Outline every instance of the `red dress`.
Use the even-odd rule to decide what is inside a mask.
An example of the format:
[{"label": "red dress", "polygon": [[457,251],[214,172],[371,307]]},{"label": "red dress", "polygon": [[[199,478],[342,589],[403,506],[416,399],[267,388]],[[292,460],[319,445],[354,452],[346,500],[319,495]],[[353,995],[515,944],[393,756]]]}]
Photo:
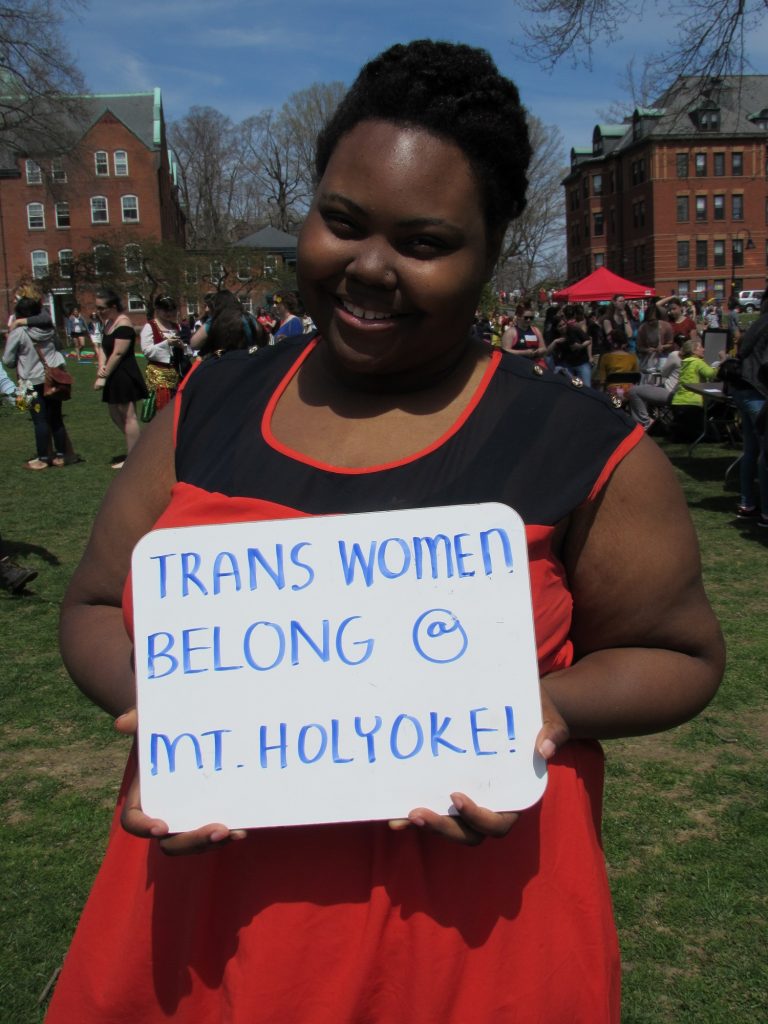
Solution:
[{"label": "red dress", "polygon": [[[129,762],[105,857],[71,946],[47,1018],[48,1024],[263,1024],[476,1024],[619,1024],[619,957],[600,838],[603,756],[597,742],[571,741],[560,750],[549,767],[549,785],[540,804],[522,813],[507,837],[469,849],[415,829],[393,833],[384,822],[257,830],[241,841],[198,856],[168,858],[151,842],[129,836],[119,825],[120,804],[135,763]],[[549,374],[537,376],[528,362],[496,353],[477,393],[459,422],[426,451],[393,465],[342,471],[287,451],[271,434],[270,418],[280,392],[314,345],[301,338],[251,356],[239,351],[205,364],[188,379],[180,401],[176,486],[158,527],[488,500],[503,500],[522,512],[528,535],[541,674],[569,665],[571,601],[562,567],[551,551],[553,527],[569,510],[595,497],[618,462],[643,434],[603,400]],[[551,465],[542,467],[542,440],[551,452]]]}]

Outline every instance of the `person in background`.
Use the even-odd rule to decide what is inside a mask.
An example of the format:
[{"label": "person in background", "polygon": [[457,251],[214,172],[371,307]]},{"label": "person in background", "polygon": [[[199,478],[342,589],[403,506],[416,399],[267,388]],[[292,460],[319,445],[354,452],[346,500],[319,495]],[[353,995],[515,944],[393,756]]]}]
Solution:
[{"label": "person in background", "polygon": [[121,469],[139,439],[140,427],[136,411],[136,401],[148,398],[148,392],[135,357],[136,332],[130,319],[124,312],[120,297],[111,289],[105,289],[97,293],[97,309],[104,318],[103,346],[105,358],[105,364],[98,372],[93,389],[102,390],[102,401],[107,403],[112,421],[125,438],[126,454],[112,463],[112,469]]},{"label": "person in background", "polygon": [[264,347],[269,344],[269,335],[256,317],[244,311],[242,305],[232,293],[227,290],[221,290],[205,298],[210,315],[192,337],[191,347],[202,358],[232,350]]},{"label": "person in background", "polygon": [[563,335],[555,339],[548,349],[552,356],[555,370],[564,373],[572,379],[577,378],[587,387],[591,387],[591,370],[592,342],[589,335],[584,328],[584,321],[567,323]]},{"label": "person in background", "polygon": [[[766,447],[766,432],[765,413],[768,396],[768,289],[763,293],[759,315],[742,336],[738,344],[741,378],[728,384],[728,392],[741,413],[743,454],[739,464],[740,480],[740,497],[737,513],[738,519],[754,519],[760,527],[768,529],[768,471]],[[756,499],[755,476],[757,476],[759,505]]]},{"label": "person in background", "polygon": [[673,431],[673,440],[684,443],[694,440],[701,431],[704,400],[702,395],[688,389],[685,385],[706,383],[717,378],[717,368],[711,366],[703,360],[704,348],[696,333],[695,337],[683,340],[683,335],[676,335],[676,339],[682,342],[680,351],[681,361],[678,386],[670,402],[674,414]]},{"label": "person in background", "polygon": [[[645,430],[649,430],[654,422],[649,412],[648,405],[661,407],[670,405],[679,385],[681,356],[673,335],[673,348],[658,366],[657,371],[659,383],[642,383],[633,387],[629,395],[629,404],[630,414]],[[660,320],[659,325],[665,323]]]},{"label": "person in background", "polygon": [[507,328],[502,336],[500,346],[502,350],[527,359],[540,362],[547,355],[547,348],[540,330],[534,323],[534,314],[530,305],[517,305],[514,323]]},{"label": "person in background", "polygon": [[614,374],[632,374],[640,372],[639,362],[636,354],[629,351],[628,339],[622,327],[614,326],[610,335],[611,350],[600,357],[597,368],[596,377],[597,384],[611,394],[614,388],[617,396],[624,399],[632,387],[627,383],[612,384],[607,378]]},{"label": "person in background", "polygon": [[294,292],[284,292],[274,297],[274,303],[279,322],[278,326],[274,332],[274,341],[278,342],[286,338],[296,336],[304,332],[304,326],[301,318],[298,314],[299,308],[298,298]]},{"label": "person in background", "polygon": [[154,314],[143,327],[140,333],[140,344],[147,361],[145,376],[146,384],[151,400],[154,393],[155,411],[159,412],[163,408],[170,402],[176,393],[181,378],[178,367],[180,357],[185,352],[177,319],[177,305],[174,299],[168,296],[160,296],[154,300],[153,307]]},{"label": "person in background", "polygon": [[[66,361],[59,348],[58,338],[54,329],[26,326],[27,319],[37,317],[41,314],[41,303],[35,299],[23,298],[15,304],[16,324],[7,339],[2,362],[7,366],[16,368],[19,385],[29,384],[34,388],[35,395],[29,407],[35,433],[36,457],[24,463],[27,469],[39,471],[48,469],[52,465],[58,467],[64,466],[67,452],[67,439],[63,418],[61,398],[54,395],[45,396],[45,367],[63,367]],[[49,438],[53,440],[53,456],[49,454]]]},{"label": "person in background", "polygon": [[741,336],[741,329],[739,317],[740,309],[737,299],[732,295],[728,301],[728,315],[726,324],[727,328],[727,350],[729,354],[735,352],[738,343]]},{"label": "person in background", "polygon": [[104,364],[105,360],[102,343],[103,335],[103,323],[98,310],[93,310],[88,321],[88,331],[97,361],[97,373],[101,370]]},{"label": "person in background", "polygon": [[82,362],[82,352],[84,347],[85,339],[89,336],[88,328],[78,306],[74,306],[66,320],[66,329],[67,335],[75,352],[78,362]]},{"label": "person in background", "polygon": [[645,374],[652,374],[659,369],[664,360],[674,347],[674,338],[675,332],[671,323],[665,318],[659,316],[658,306],[655,300],[651,299],[647,308],[644,319],[638,330],[637,341],[637,352],[641,371]]},{"label": "person in background", "polygon": [[660,317],[666,315],[672,326],[675,335],[684,335],[686,340],[690,339],[696,332],[696,324],[695,319],[684,312],[682,300],[673,294],[656,300],[656,304]]},{"label": "person in background", "polygon": [[619,327],[624,333],[624,347],[628,347],[634,336],[634,325],[624,295],[616,294],[608,305],[603,318],[602,325],[606,346],[608,352],[617,350],[620,346],[615,345],[612,339],[614,331]]}]

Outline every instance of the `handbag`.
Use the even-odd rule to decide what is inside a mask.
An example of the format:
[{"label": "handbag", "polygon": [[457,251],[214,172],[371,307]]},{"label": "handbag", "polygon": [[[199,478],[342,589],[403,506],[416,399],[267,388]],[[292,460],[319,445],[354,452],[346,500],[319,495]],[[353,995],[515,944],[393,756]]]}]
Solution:
[{"label": "handbag", "polygon": [[40,346],[35,344],[37,355],[43,365],[45,374],[43,389],[43,396],[61,401],[70,400],[74,379],[67,371],[60,367],[52,367],[47,364]]}]

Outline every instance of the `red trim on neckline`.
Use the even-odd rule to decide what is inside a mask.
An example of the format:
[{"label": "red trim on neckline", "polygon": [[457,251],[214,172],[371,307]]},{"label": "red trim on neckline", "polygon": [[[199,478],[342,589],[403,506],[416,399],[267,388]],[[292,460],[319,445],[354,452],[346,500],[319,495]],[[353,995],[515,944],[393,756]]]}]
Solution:
[{"label": "red trim on neckline", "polygon": [[477,406],[487,389],[497,367],[501,360],[501,353],[498,349],[493,351],[489,365],[469,402],[454,423],[439,437],[427,447],[398,460],[371,466],[359,467],[340,467],[314,459],[283,444],[274,435],[271,428],[271,421],[278,402],[293,378],[301,366],[318,344],[319,339],[314,338],[288,370],[271,397],[264,411],[261,427],[264,440],[268,445],[281,454],[294,460],[319,469],[343,475],[359,475],[397,468],[418,460],[434,452],[459,431]]}]

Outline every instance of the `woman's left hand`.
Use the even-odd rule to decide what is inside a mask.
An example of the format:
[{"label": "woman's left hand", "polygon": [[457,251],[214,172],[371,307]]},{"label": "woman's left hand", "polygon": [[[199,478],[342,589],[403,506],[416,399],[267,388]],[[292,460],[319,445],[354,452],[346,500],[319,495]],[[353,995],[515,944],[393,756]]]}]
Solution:
[{"label": "woman's left hand", "polygon": [[[472,846],[480,845],[486,838],[504,838],[520,816],[515,812],[495,812],[479,806],[465,794],[457,792],[450,795],[457,814],[441,815],[425,808],[413,809],[406,819],[394,819],[389,822],[389,827],[394,830],[402,830],[412,826],[425,829],[454,842]],[[542,727],[537,736],[535,746],[537,753],[546,761],[550,760],[556,752],[569,738],[568,728],[542,682],[541,694],[542,706]]]}]

